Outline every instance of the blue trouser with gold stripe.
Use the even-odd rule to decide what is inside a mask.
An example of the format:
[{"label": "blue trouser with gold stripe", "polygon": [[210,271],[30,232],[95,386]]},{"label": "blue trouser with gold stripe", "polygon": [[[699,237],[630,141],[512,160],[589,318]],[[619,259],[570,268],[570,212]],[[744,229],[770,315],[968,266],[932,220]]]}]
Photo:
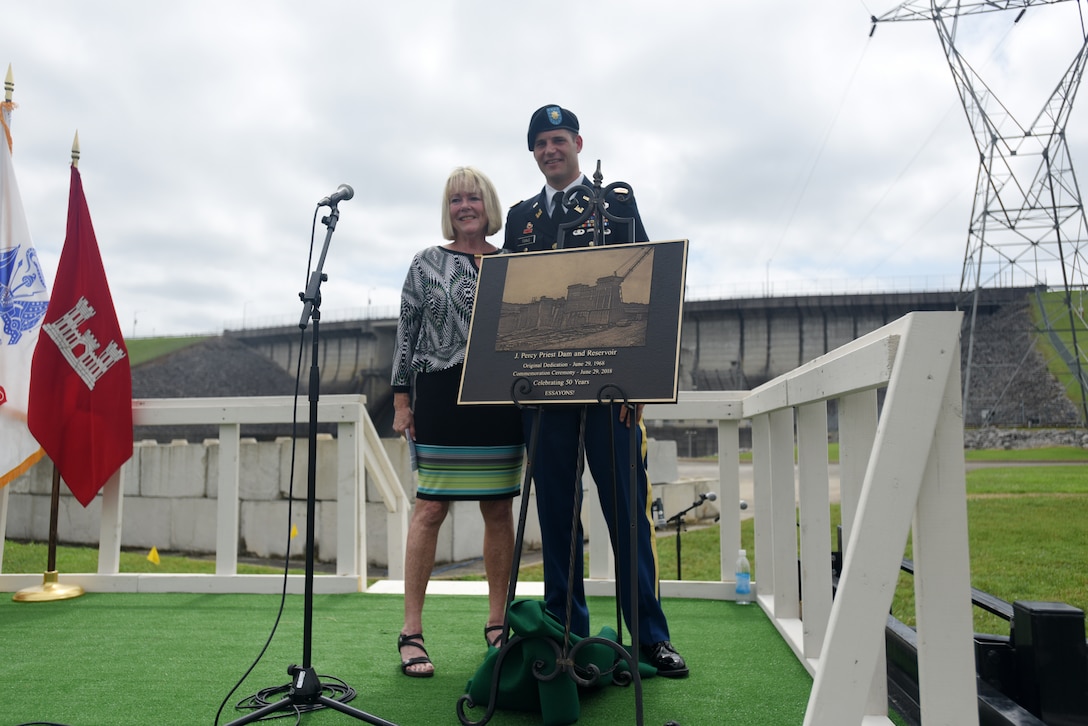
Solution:
[{"label": "blue trouser with gold stripe", "polygon": [[[636,487],[630,487],[630,429],[618,419],[620,405],[597,404],[586,406],[585,451],[589,468],[595,482],[615,552],[622,611],[628,629],[632,631],[630,594],[630,496],[636,496],[639,645],[649,645],[669,638],[668,625],[659,600],[656,542],[649,508],[650,489],[641,455],[642,433],[636,423]],[[566,618],[568,588],[572,593],[571,632],[580,636],[589,636],[589,620],[584,591],[583,544],[580,522],[574,513],[577,469],[579,421],[582,405],[544,405],[541,410],[541,428],[532,467],[542,540],[546,609],[564,623]],[[528,408],[523,414],[526,442],[530,442],[537,411]],[[568,567],[571,560],[572,528],[576,523],[579,531],[573,542],[573,582],[568,582]],[[618,489],[618,497],[613,505],[613,489]]]}]

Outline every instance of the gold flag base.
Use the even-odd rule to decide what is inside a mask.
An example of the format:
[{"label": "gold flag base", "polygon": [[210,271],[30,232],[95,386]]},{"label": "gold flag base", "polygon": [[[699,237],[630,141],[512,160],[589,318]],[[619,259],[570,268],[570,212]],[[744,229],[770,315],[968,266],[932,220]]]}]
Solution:
[{"label": "gold flag base", "polygon": [[78,597],[84,594],[83,588],[79,585],[58,583],[58,571],[46,571],[43,577],[43,584],[40,586],[22,589],[14,593],[13,600],[17,602],[38,602],[63,600]]}]

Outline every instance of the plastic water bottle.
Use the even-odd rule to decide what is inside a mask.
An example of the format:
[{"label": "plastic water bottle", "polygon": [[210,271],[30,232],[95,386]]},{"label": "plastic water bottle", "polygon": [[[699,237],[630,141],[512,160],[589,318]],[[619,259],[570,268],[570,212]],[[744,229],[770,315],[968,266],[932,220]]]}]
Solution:
[{"label": "plastic water bottle", "polygon": [[749,605],[752,601],[750,574],[750,564],[745,549],[740,549],[735,569],[735,578],[736,582],[735,597],[735,602],[740,605]]}]

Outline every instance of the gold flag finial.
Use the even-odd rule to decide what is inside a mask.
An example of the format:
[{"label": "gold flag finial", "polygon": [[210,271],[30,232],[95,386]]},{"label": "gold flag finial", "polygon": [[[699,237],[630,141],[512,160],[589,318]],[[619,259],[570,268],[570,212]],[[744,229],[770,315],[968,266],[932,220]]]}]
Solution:
[{"label": "gold flag finial", "polygon": [[78,167],[80,155],[79,139],[77,130],[74,137],[71,154],[72,164],[73,167]]},{"label": "gold flag finial", "polygon": [[12,66],[9,62],[4,84],[5,88],[5,101],[10,102],[12,101],[12,96],[14,88],[13,73]]}]

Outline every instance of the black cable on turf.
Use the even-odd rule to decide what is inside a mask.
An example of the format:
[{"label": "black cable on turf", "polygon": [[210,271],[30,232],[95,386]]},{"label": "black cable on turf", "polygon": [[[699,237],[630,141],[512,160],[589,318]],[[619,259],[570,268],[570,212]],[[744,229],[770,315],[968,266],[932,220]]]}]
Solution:
[{"label": "black cable on turf", "polygon": [[[283,686],[265,688],[253,695],[239,701],[234,707],[239,710],[247,709],[254,710],[276,703],[291,689],[291,683]],[[327,697],[344,702],[352,700],[357,694],[355,690],[340,679],[333,676],[319,675],[323,694]],[[294,709],[298,715],[325,708],[320,702],[311,704],[295,704]],[[284,716],[275,716],[270,714],[260,721]],[[328,683],[324,679],[332,679],[335,683]]]},{"label": "black cable on turf", "polygon": [[[287,541],[284,560],[283,583],[279,605],[274,623],[267,639],[253,662],[224,698],[216,713],[214,724],[218,726],[220,717],[228,701],[257,666],[267,651],[276,633],[284,611],[287,591],[290,562],[290,528],[294,499],[293,492],[297,445],[293,445],[298,439],[298,401],[300,392],[301,372],[305,339],[305,329],[301,329],[299,351],[296,366],[296,376],[292,416],[292,425],[290,467],[287,520]],[[308,281],[313,258],[315,234],[318,210],[315,210],[311,228],[311,238],[309,256],[306,276]],[[273,689],[264,690],[239,702],[234,708],[239,708],[250,699],[256,699],[259,695]],[[303,710],[315,710],[309,707],[301,708],[295,705],[296,725]],[[288,714],[277,716],[270,716],[258,720],[266,720],[270,718],[282,718]],[[291,683],[273,690],[290,689]],[[317,708],[322,708],[322,704],[313,704]],[[352,689],[351,698],[356,694]]]}]

